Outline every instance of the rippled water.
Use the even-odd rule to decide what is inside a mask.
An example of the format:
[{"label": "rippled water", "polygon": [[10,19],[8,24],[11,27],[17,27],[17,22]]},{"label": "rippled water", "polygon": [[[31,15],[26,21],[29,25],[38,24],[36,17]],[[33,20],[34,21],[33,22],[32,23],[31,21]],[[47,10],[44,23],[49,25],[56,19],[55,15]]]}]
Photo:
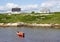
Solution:
[{"label": "rippled water", "polygon": [[[56,29],[48,28],[39,28],[35,27],[37,28],[24,27],[0,27],[0,42],[60,42],[60,29]],[[25,38],[22,39],[18,37],[16,33],[17,31],[21,31],[25,33]]]}]

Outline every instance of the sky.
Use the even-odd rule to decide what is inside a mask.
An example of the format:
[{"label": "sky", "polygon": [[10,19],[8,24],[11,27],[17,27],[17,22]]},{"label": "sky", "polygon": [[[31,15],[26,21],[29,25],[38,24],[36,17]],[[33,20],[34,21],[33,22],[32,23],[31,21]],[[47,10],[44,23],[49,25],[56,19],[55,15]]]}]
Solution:
[{"label": "sky", "polygon": [[21,8],[21,11],[32,11],[41,12],[39,11],[43,8],[47,8],[50,9],[51,12],[57,12],[55,11],[60,12],[60,0],[0,0],[0,12],[10,12],[11,10],[11,8],[17,7]]}]

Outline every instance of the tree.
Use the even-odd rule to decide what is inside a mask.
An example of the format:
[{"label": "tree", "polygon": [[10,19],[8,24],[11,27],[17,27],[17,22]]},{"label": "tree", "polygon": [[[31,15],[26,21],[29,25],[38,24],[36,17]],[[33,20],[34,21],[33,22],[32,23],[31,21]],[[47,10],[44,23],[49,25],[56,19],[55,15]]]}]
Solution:
[{"label": "tree", "polygon": [[36,12],[33,11],[30,13],[34,14]]}]

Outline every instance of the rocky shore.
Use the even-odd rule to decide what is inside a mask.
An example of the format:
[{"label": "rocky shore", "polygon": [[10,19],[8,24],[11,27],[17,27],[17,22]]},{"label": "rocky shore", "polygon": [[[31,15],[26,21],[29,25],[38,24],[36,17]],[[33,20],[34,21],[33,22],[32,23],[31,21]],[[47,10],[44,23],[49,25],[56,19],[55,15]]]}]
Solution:
[{"label": "rocky shore", "polygon": [[21,26],[30,27],[39,27],[50,28],[60,28],[60,24],[35,24],[37,23],[31,24],[21,22],[19,23],[0,23],[0,27],[13,27],[11,26],[16,27],[23,27]]}]

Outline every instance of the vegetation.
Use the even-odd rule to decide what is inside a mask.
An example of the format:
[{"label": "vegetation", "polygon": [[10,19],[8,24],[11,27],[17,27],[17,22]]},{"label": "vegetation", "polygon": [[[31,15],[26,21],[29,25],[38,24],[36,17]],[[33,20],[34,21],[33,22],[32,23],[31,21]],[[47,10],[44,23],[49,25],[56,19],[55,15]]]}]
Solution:
[{"label": "vegetation", "polygon": [[37,24],[44,23],[42,24],[47,23],[49,24],[50,23],[55,24],[56,23],[60,24],[60,13],[58,12],[54,13],[52,13],[48,15],[49,14],[10,14],[12,15],[4,14],[0,14],[0,23],[12,23],[19,22],[32,23],[39,23]]},{"label": "vegetation", "polygon": [[36,12],[33,11],[30,13],[34,14]]}]

